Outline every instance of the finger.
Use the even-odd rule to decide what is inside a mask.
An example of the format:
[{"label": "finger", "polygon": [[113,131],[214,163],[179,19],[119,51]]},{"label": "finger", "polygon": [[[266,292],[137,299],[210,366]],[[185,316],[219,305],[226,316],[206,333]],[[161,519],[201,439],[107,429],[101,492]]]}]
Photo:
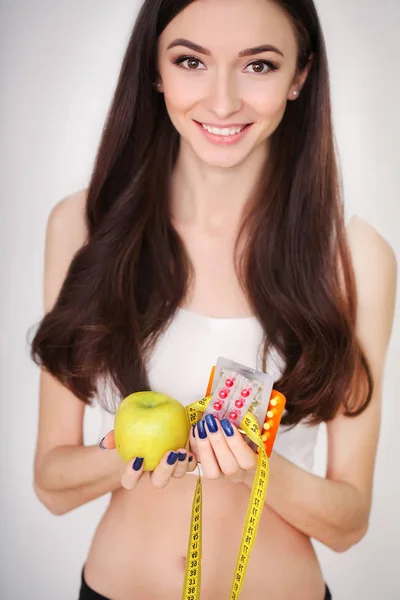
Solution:
[{"label": "finger", "polygon": [[197,447],[196,440],[194,434],[195,425],[193,425],[190,430],[187,444],[188,454],[188,472],[193,472],[196,468],[198,463],[197,452]]},{"label": "finger", "polygon": [[115,449],[116,447],[114,436],[114,430],[112,430],[106,434],[102,439],[99,444],[99,448],[103,450],[110,449]]},{"label": "finger", "polygon": [[195,434],[196,424],[191,427],[191,429],[189,437],[189,447],[192,452],[196,457],[198,461],[198,457],[197,452],[198,452],[196,439]]},{"label": "finger", "polygon": [[121,484],[125,489],[130,490],[135,488],[140,479],[143,474],[143,458],[137,457],[129,461],[124,472],[121,477]]},{"label": "finger", "polygon": [[230,423],[226,418],[221,421],[221,426],[222,432],[240,467],[245,470],[250,470],[256,467],[257,461],[257,456],[246,442],[235,426]]},{"label": "finger", "polygon": [[194,471],[197,467],[198,463],[195,455],[194,454],[190,454],[189,456],[188,454],[188,464],[187,471],[190,472]]},{"label": "finger", "polygon": [[151,474],[151,481],[154,486],[159,489],[163,488],[167,485],[175,470],[179,455],[179,451],[170,451],[165,454],[159,463]]},{"label": "finger", "polygon": [[175,464],[175,468],[172,474],[172,477],[177,478],[181,478],[185,476],[187,472],[188,468],[188,458],[189,458],[187,449],[178,449],[178,459]]},{"label": "finger", "polygon": [[207,436],[213,449],[216,459],[217,460],[221,471],[228,476],[234,476],[239,474],[240,468],[238,461],[227,442],[221,424],[212,414],[208,414],[205,418]]},{"label": "finger", "polygon": [[194,429],[194,435],[196,439],[197,451],[197,458],[199,463],[201,463],[202,469],[205,477],[209,479],[217,479],[221,477],[222,473],[214,452],[213,448],[208,438],[204,420],[200,420]]}]

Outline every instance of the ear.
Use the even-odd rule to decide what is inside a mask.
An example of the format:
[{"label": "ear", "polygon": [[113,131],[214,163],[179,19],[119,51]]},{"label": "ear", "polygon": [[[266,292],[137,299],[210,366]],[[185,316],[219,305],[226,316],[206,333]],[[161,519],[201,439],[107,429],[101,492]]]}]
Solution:
[{"label": "ear", "polygon": [[[313,62],[314,55],[310,54],[307,64],[303,71],[295,77],[289,91],[288,100],[295,100],[299,98],[302,89],[306,81]],[[297,91],[297,94],[292,93]]]}]

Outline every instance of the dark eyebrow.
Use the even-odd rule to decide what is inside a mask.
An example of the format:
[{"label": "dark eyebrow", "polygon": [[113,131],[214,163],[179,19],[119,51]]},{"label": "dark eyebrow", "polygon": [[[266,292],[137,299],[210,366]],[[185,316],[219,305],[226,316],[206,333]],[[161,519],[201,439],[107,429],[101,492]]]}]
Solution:
[{"label": "dark eyebrow", "polygon": [[[177,46],[183,46],[188,48],[196,52],[210,56],[211,55],[211,51],[195,43],[185,39],[180,38],[175,40],[168,45],[167,50]],[[238,57],[250,56],[261,53],[270,51],[279,54],[284,57],[284,55],[281,50],[271,45],[263,45],[252,48],[249,48],[239,52]]]}]

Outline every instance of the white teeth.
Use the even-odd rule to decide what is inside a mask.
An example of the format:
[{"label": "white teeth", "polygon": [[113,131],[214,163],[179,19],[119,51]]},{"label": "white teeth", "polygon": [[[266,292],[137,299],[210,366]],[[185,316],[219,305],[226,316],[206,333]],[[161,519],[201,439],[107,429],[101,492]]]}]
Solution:
[{"label": "white teeth", "polygon": [[234,135],[241,132],[245,127],[246,126],[234,128],[227,128],[219,129],[214,127],[210,127],[203,124],[202,123],[203,128],[207,130],[207,131],[216,135],[221,135],[225,136]]}]

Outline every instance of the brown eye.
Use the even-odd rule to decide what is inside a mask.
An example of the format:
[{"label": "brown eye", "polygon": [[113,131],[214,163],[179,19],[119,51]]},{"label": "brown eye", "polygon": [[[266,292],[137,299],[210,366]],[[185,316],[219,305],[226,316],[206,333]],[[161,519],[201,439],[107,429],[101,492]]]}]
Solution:
[{"label": "brown eye", "polygon": [[255,73],[261,73],[265,72],[264,69],[265,66],[266,68],[266,64],[265,63],[257,62],[251,65],[254,70]]},{"label": "brown eye", "polygon": [[185,70],[191,70],[195,71],[200,70],[199,66],[203,64],[200,59],[195,58],[197,57],[191,56],[183,55],[176,58],[175,58],[173,62],[179,67]]},{"label": "brown eye", "polygon": [[189,59],[187,60],[188,68],[193,70],[197,69],[196,68],[200,63],[200,61],[196,59],[192,58],[194,59]]},{"label": "brown eye", "polygon": [[275,65],[269,61],[263,60],[259,60],[261,61],[256,61],[249,64],[247,68],[251,68],[253,74],[267,75],[272,72],[278,70],[278,66]]}]

